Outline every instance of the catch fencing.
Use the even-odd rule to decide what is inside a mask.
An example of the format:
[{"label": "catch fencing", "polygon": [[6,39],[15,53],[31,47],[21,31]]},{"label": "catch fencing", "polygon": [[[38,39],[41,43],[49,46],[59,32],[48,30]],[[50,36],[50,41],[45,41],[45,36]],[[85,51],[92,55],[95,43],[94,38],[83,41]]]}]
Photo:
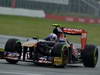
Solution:
[{"label": "catch fencing", "polygon": [[55,14],[64,15],[65,17],[65,15],[69,16],[67,15],[78,16],[88,16],[86,17],[91,16],[96,17],[100,17],[100,2],[99,4],[98,0],[0,0],[0,5],[1,7],[5,7],[20,8],[28,9],[37,10],[43,10],[47,13],[51,14]]}]

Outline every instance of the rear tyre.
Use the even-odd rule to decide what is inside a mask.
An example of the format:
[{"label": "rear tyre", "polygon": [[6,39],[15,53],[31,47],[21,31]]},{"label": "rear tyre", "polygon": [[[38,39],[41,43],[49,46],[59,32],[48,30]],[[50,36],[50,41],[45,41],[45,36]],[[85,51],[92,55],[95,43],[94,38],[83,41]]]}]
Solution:
[{"label": "rear tyre", "polygon": [[85,49],[84,49],[82,53],[82,57],[83,63],[85,67],[90,67],[94,68],[96,66],[98,59],[98,48],[96,46],[92,45],[87,45]]},{"label": "rear tyre", "polygon": [[17,64],[18,62],[18,60],[6,59],[7,62],[11,64]]},{"label": "rear tyre", "polygon": [[68,55],[68,49],[66,45],[64,44],[59,43],[55,45],[52,51],[51,56],[53,56],[55,59],[55,57],[62,58],[62,64],[58,64],[58,65],[54,63],[54,66],[59,67],[65,67],[66,63],[67,65]]},{"label": "rear tyre", "polygon": [[[8,53],[8,52],[13,53],[18,53],[19,55],[18,59],[20,58],[22,49],[20,40],[16,39],[8,39],[8,41],[6,43],[5,48],[5,52]],[[12,64],[14,64],[18,63],[18,60],[13,60],[13,59],[6,58],[6,61]],[[7,57],[7,54],[6,55]]]}]

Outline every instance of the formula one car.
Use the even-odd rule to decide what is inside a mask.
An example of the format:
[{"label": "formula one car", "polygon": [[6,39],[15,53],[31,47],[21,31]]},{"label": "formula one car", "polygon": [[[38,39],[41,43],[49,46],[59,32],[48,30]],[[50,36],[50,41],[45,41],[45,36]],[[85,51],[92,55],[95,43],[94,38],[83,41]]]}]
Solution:
[{"label": "formula one car", "polygon": [[[18,63],[18,61],[30,61],[36,64],[47,64],[56,66],[65,67],[65,65],[69,64],[84,63],[82,64],[86,67],[95,67],[97,63],[98,59],[98,48],[94,45],[88,45],[86,44],[87,38],[87,32],[85,30],[81,29],[73,29],[69,28],[61,27],[57,25],[55,25],[55,28],[57,31],[58,27],[61,31],[62,32],[56,31],[57,35],[57,39],[56,41],[52,41],[43,39],[41,40],[37,38],[31,38],[34,40],[29,40],[23,43],[21,43],[19,39],[10,39],[6,42],[5,47],[5,52],[4,52],[2,57],[4,60],[5,58],[7,62],[14,64]],[[81,36],[81,48],[75,48],[73,43],[70,42],[70,41],[66,39],[66,35],[77,35]]]}]

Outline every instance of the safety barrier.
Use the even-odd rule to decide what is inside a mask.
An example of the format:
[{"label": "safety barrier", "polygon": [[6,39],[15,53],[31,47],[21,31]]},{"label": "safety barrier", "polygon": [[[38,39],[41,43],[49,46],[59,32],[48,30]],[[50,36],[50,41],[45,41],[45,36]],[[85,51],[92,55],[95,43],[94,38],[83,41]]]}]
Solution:
[{"label": "safety barrier", "polygon": [[22,16],[35,17],[44,18],[45,16],[45,14],[43,10],[34,10],[26,9],[16,8],[12,8],[0,7],[0,14],[7,15],[11,15]]},{"label": "safety barrier", "polygon": [[88,18],[82,18],[78,17],[66,16],[59,16],[48,14],[47,13],[45,18],[57,20],[62,21],[74,22],[78,22],[91,24],[100,24],[100,19]]}]

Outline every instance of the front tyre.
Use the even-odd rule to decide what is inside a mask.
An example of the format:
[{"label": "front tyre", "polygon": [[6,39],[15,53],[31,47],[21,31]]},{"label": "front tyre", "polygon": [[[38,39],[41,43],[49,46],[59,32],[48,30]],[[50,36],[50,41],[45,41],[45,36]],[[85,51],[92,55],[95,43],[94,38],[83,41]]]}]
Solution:
[{"label": "front tyre", "polygon": [[54,64],[53,62],[54,66],[59,67],[65,67],[66,63],[67,65],[68,57],[68,47],[64,44],[59,43],[55,45],[52,51],[52,53],[51,53],[54,58]]},{"label": "front tyre", "polygon": [[6,59],[7,62],[11,64],[17,64],[18,62],[18,60]]},{"label": "front tyre", "polygon": [[82,57],[83,63],[85,67],[90,67],[94,68],[96,66],[98,59],[98,48],[96,46],[92,45],[87,45],[85,49],[84,49],[82,53]]},{"label": "front tyre", "polygon": [[20,40],[16,39],[8,39],[7,43],[6,41],[5,50],[5,54],[6,52],[5,57],[6,61],[12,64],[14,64],[18,63],[18,61],[20,58],[22,49]]}]

